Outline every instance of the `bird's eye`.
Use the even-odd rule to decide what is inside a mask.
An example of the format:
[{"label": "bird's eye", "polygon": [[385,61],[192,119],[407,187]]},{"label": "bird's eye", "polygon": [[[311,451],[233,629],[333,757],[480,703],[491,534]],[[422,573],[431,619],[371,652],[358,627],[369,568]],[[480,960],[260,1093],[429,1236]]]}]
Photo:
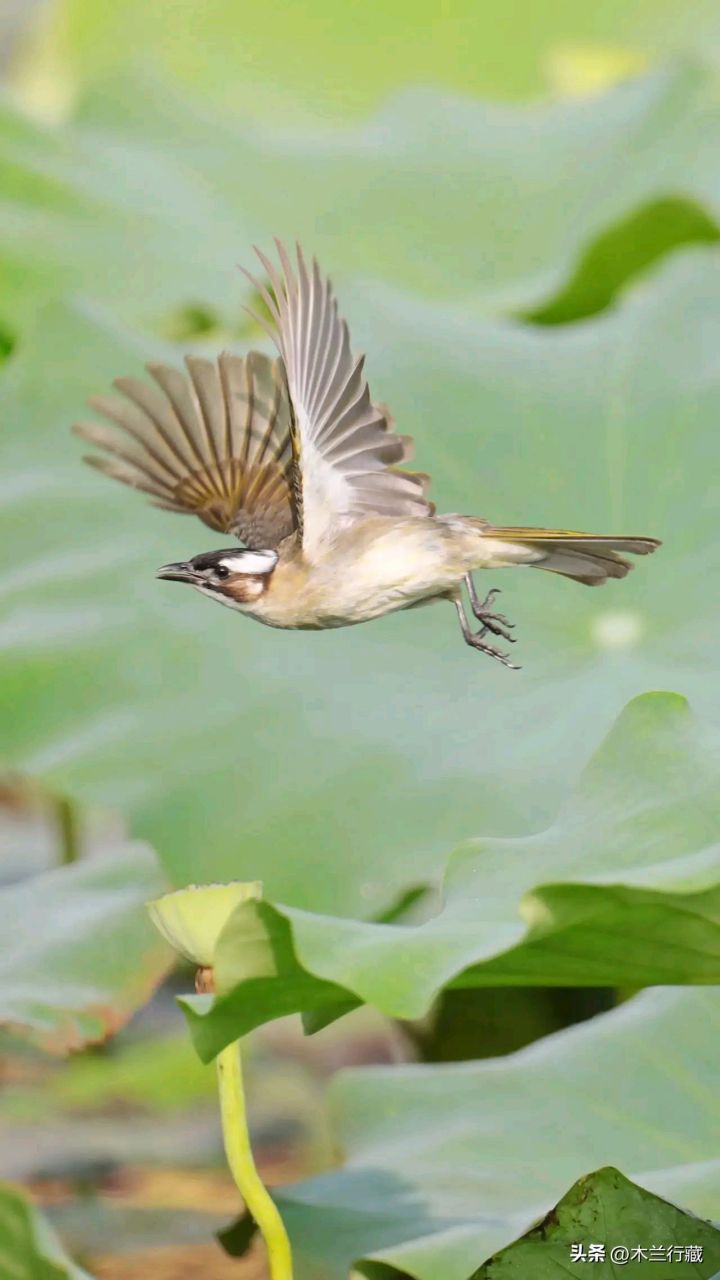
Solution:
[{"label": "bird's eye", "polygon": [[226,566],[220,565],[216,567],[215,576],[220,579],[225,579],[229,576],[230,570]]}]

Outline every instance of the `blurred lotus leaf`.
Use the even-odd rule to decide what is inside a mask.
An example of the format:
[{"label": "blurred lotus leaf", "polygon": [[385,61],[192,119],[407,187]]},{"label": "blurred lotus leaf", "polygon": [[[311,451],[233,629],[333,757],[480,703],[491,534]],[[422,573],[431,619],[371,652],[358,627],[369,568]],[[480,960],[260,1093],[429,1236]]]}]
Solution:
[{"label": "blurred lotus leaf", "polygon": [[297,122],[312,114],[331,119],[366,111],[398,86],[421,83],[455,88],[464,94],[491,98],[536,97],[549,87],[577,96],[591,94],[678,48],[716,58],[719,29],[717,9],[703,0],[635,0],[630,4],[577,5],[574,0],[537,0],[518,11],[501,9],[487,0],[457,0],[447,9],[428,0],[394,0],[371,10],[356,1],[340,9],[330,0],[316,0],[310,8],[300,0],[284,0],[282,7],[253,10],[251,22],[242,16],[233,0],[207,0],[183,5],[183,22],[178,24],[175,0],[156,0],[150,8],[140,0],[55,0],[19,66],[15,79],[31,101],[46,109],[67,107],[84,87],[129,65],[149,67],[173,79],[189,95],[212,102],[230,116],[236,112]]},{"label": "blurred lotus leaf", "polygon": [[0,1274],[13,1280],[91,1280],[89,1274],[73,1264],[65,1254],[47,1222],[19,1190],[8,1183],[0,1183]]},{"label": "blurred lotus leaf", "polygon": [[[141,843],[121,843],[95,856],[0,887],[0,932],[4,941],[0,966],[0,1022],[51,1052],[63,1053],[103,1040],[119,1029],[137,1008],[145,1002],[168,971],[172,956],[153,932],[144,910],[144,901],[163,887],[163,877],[153,852]],[[3,831],[0,825],[0,857]]]},{"label": "blurred lotus leaf", "polygon": [[[0,211],[1,320],[18,337],[44,299],[78,293],[110,306],[114,314],[157,333],[244,342],[254,333],[241,309],[243,286],[236,264],[249,262],[252,242],[300,238],[342,284],[349,279],[377,279],[389,287],[462,302],[460,315],[547,309],[559,290],[561,318],[569,320],[609,301],[629,277],[678,244],[716,238],[719,210],[720,113],[714,75],[704,68],[687,66],[650,73],[591,101],[502,108],[423,88],[408,90],[380,108],[371,120],[330,132],[320,126],[281,131],[198,109],[179,88],[154,77],[121,75],[83,99],[76,118],[59,128],[41,127],[7,103],[0,106],[0,159],[3,165]],[[371,330],[371,373],[384,335]]]},{"label": "blurred lotus leaf", "polygon": [[310,1015],[315,1028],[364,1000],[392,1018],[422,1018],[444,985],[468,987],[506,984],[598,986],[720,982],[720,853],[716,839],[720,818],[720,737],[692,715],[685,701],[675,694],[646,694],[632,701],[586,769],[575,792],[564,803],[555,822],[541,833],[515,839],[482,837],[461,846],[450,858],[439,912],[423,922],[383,924],[318,915],[265,902],[240,905],[229,919],[216,946],[214,963],[219,995],[213,1003],[190,997],[185,1004],[197,1049],[205,1060],[250,1027],[296,1009]]}]

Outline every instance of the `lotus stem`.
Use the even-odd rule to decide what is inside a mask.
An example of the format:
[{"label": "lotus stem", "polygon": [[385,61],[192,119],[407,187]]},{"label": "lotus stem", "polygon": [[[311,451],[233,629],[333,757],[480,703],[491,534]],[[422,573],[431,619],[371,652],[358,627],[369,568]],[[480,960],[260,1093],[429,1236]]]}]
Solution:
[{"label": "lotus stem", "polygon": [[289,1240],[280,1213],[257,1172],[252,1152],[248,1128],[239,1042],[234,1042],[220,1052],[217,1058],[218,1085],[225,1152],[232,1175],[247,1209],[257,1225],[266,1245],[271,1280],[292,1280],[292,1258]]}]

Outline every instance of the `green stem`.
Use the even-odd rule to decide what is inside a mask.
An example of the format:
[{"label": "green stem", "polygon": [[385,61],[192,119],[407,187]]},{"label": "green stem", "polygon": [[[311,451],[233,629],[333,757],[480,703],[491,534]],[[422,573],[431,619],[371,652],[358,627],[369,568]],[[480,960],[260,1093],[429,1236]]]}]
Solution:
[{"label": "green stem", "polygon": [[54,813],[60,848],[60,865],[68,865],[77,861],[80,853],[80,840],[79,821],[77,809],[73,801],[64,796],[54,796],[53,801]]},{"label": "green stem", "polygon": [[248,1211],[256,1223],[265,1242],[267,1250],[271,1280],[292,1280],[292,1260],[289,1240],[277,1207],[260,1178],[254,1162],[248,1131],[239,1042],[233,1042],[217,1056],[218,1081],[222,1124],[225,1149],[231,1172]]}]

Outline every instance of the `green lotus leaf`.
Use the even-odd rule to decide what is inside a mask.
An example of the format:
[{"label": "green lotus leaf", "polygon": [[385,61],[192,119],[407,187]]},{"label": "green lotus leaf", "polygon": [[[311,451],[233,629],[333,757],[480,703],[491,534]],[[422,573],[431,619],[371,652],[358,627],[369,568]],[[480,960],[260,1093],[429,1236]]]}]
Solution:
[{"label": "green lotus leaf", "polygon": [[[715,1114],[716,1034],[720,1008],[719,991],[659,989],[642,994],[610,1013],[556,1034],[510,1056],[475,1063],[355,1069],[341,1073],[331,1085],[336,1134],[344,1155],[344,1167],[278,1192],[278,1202],[304,1268],[300,1276],[321,1280],[343,1274],[354,1262],[368,1277],[406,1275],[416,1280],[497,1280],[512,1276],[584,1276],[590,1264],[569,1265],[569,1236],[577,1225],[578,1239],[619,1245],[704,1244],[704,1263],[683,1274],[711,1278],[720,1267],[720,1231],[696,1220],[716,1217],[720,1180]],[[546,1220],[548,1212],[579,1177],[585,1179]],[[544,1218],[547,1240],[543,1248],[533,1227]],[[565,1271],[556,1265],[564,1251]]]},{"label": "green lotus leaf", "polygon": [[[645,1277],[644,1265],[651,1262],[672,1267],[672,1276],[692,1280],[704,1275],[712,1278],[720,1261],[720,1229],[635,1185],[615,1169],[605,1168],[580,1179],[538,1226],[483,1265],[471,1280],[516,1280],[531,1274],[535,1280],[561,1280],[569,1274],[581,1275],[582,1263],[591,1261],[596,1274],[608,1280],[617,1276],[621,1266],[623,1275]],[[573,1263],[573,1249],[578,1256]]]}]

